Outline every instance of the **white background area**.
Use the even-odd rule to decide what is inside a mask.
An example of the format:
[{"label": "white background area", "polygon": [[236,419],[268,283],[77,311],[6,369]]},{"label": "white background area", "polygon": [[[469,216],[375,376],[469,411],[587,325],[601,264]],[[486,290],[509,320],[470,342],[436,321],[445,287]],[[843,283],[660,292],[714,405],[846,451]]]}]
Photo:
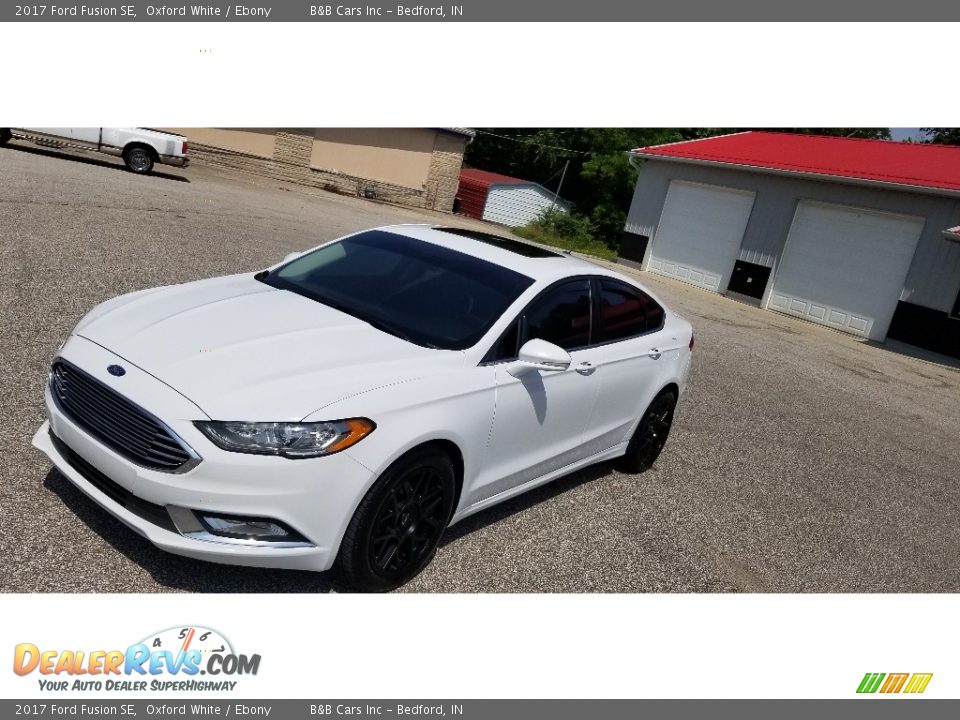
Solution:
[{"label": "white background area", "polygon": [[[960,124],[958,105],[951,100],[956,64],[956,27],[950,23],[558,23],[554,24],[508,23],[63,23],[0,23],[0,67],[4,68],[0,119],[13,115],[19,125],[288,126],[432,126],[510,127],[523,126],[653,126],[928,127]],[[533,80],[516,69],[527,64],[551,68]],[[495,93],[486,88],[483,78],[497,78]]]},{"label": "white background area", "polygon": [[[371,596],[339,595],[247,595],[103,596],[4,596],[0,650],[8,656],[0,673],[0,695],[8,697],[54,697],[38,691],[38,671],[21,679],[11,671],[14,644],[30,641],[42,650],[119,650],[169,626],[203,625],[223,634],[237,653],[262,655],[259,674],[239,679],[237,691],[209,697],[474,699],[479,698],[779,698],[851,698],[866,672],[934,672],[923,697],[958,697],[960,690],[955,657],[959,641],[956,596],[760,595],[425,595]],[[439,645],[408,640],[435,634]],[[195,680],[236,679],[207,675]],[[191,679],[163,674],[162,680]]]}]

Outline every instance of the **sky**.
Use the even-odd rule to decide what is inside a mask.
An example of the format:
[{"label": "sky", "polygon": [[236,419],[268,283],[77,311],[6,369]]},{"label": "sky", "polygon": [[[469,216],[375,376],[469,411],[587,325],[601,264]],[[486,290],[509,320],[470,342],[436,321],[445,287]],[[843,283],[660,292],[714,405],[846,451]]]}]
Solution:
[{"label": "sky", "polygon": [[903,141],[909,139],[916,141],[924,140],[923,134],[919,128],[891,128],[891,135],[893,140],[898,141]]}]

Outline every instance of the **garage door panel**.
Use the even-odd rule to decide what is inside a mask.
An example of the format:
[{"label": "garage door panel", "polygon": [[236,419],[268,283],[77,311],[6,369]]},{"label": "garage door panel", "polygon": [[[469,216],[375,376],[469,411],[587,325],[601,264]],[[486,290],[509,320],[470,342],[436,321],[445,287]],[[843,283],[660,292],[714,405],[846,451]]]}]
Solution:
[{"label": "garage door panel", "polygon": [[671,182],[653,241],[648,269],[716,292],[722,292],[726,287],[740,248],[743,236],[754,202],[754,193],[675,180]]},{"label": "garage door panel", "polygon": [[798,206],[768,303],[769,308],[808,319],[853,334],[878,340],[883,339],[902,289],[923,225],[922,218],[897,215],[844,206],[802,201]]},{"label": "garage door panel", "polygon": [[775,292],[771,294],[768,308],[823,324],[836,329],[869,338],[873,322],[870,318],[828,307],[820,303],[786,295]]}]

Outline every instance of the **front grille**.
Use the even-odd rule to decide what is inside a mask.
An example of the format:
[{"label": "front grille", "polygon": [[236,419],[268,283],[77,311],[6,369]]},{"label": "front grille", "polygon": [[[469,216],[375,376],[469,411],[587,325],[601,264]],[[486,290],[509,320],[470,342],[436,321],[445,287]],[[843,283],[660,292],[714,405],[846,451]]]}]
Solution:
[{"label": "front grille", "polygon": [[59,407],[70,419],[105,445],[137,465],[166,472],[182,472],[194,466],[198,460],[165,425],[137,405],[71,364],[58,359],[52,366],[51,391]]},{"label": "front grille", "polygon": [[55,447],[68,464],[82,476],[92,485],[116,503],[141,518],[155,525],[172,532],[178,532],[167,510],[162,506],[151,503],[134,495],[98,470],[76,453],[54,434],[51,429],[50,436]]}]

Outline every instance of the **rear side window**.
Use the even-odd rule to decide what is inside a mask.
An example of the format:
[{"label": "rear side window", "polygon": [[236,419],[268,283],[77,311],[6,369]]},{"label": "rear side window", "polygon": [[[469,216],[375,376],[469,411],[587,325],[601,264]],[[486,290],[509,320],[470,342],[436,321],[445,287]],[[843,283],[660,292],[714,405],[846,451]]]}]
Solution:
[{"label": "rear side window", "polygon": [[659,330],[664,324],[665,316],[663,308],[651,298],[639,289],[611,280],[600,281],[599,306],[601,341],[610,342],[628,338]]},{"label": "rear side window", "polygon": [[525,314],[523,340],[540,339],[553,343],[566,350],[570,350],[590,345],[591,317],[591,297],[589,280],[583,279],[561,285],[549,291],[532,305]]}]

